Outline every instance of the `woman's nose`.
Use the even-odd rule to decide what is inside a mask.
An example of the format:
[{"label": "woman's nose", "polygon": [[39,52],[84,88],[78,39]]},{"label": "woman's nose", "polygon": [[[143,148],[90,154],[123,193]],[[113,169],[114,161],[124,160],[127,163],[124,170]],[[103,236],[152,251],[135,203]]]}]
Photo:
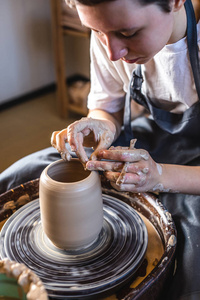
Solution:
[{"label": "woman's nose", "polygon": [[112,61],[116,61],[125,56],[128,54],[128,48],[124,45],[123,41],[115,37],[106,37],[106,44],[108,52],[109,59]]}]

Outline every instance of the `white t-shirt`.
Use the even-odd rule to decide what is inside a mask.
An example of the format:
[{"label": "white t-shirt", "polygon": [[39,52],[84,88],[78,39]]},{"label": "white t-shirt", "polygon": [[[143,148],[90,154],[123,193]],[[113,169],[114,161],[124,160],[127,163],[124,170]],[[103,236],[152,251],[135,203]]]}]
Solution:
[{"label": "white t-shirt", "polygon": [[[187,39],[185,37],[176,43],[167,45],[148,62],[142,66],[142,72],[144,80],[141,91],[151,98],[151,100],[157,106],[169,111],[179,113],[184,111],[198,100],[192,72],[189,59],[187,45]],[[108,57],[106,48],[92,32],[91,39],[91,47],[90,51],[91,55],[91,90],[88,96],[88,109],[102,109],[111,113],[116,112],[124,107],[124,98],[128,88],[131,75],[136,66],[135,64],[129,64],[121,60],[115,61],[110,61]],[[198,44],[200,47],[200,21],[197,25],[198,39]]]}]

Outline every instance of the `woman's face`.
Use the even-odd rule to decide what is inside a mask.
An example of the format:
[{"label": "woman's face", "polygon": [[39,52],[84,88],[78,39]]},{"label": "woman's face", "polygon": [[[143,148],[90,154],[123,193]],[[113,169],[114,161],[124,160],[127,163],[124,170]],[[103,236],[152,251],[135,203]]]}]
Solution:
[{"label": "woman's face", "polygon": [[148,61],[168,43],[174,42],[170,40],[173,32],[174,24],[174,14],[173,10],[169,13],[163,12],[157,4],[146,5],[140,5],[138,0],[116,0],[114,1],[103,2],[94,6],[88,6],[80,4],[77,5],[77,10],[80,18],[83,25],[93,30],[102,43],[107,47],[108,53],[110,60],[115,61],[121,59],[129,63],[134,63],[143,64]]}]

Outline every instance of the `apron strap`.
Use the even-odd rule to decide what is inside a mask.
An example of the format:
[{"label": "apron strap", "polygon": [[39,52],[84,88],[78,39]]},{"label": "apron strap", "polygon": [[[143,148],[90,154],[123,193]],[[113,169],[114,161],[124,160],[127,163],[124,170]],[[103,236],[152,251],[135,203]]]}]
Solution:
[{"label": "apron strap", "polygon": [[186,12],[187,18],[187,41],[189,53],[190,60],[193,73],[193,75],[198,96],[198,97],[200,101],[200,73],[199,56],[198,52],[199,52],[197,41],[197,30],[196,21],[194,23],[194,20],[196,20],[195,15],[193,7],[191,0],[187,0],[185,3]]},{"label": "apron strap", "polygon": [[[193,6],[191,0],[187,0],[185,3],[185,6],[187,18],[187,41],[190,61],[193,73],[194,80],[199,100],[200,100],[200,70],[198,50],[197,37],[196,21]],[[141,88],[143,80],[142,75],[141,69],[141,65],[138,65],[134,71],[129,85],[129,89],[125,99],[124,118],[124,129],[125,133],[126,141],[128,141],[133,138],[134,138],[131,126],[131,100],[134,99],[138,103],[142,105],[149,110],[148,104],[145,96],[141,92]]]},{"label": "apron strap", "polygon": [[126,142],[127,142],[134,138],[133,133],[131,126],[131,93],[130,95],[131,89],[131,87],[132,79],[129,84],[128,90],[125,99],[125,104],[124,109],[123,122],[124,126],[125,138]]},{"label": "apron strap", "polygon": [[141,105],[142,105],[149,111],[148,105],[146,99],[146,98],[141,92],[141,88],[143,80],[142,74],[141,71],[141,65],[138,65],[136,69],[133,72],[129,85],[127,93],[125,99],[125,103],[123,119],[125,138],[126,142],[128,142],[132,139],[134,138],[133,129],[132,131],[131,124],[131,100],[134,99],[134,101]]}]

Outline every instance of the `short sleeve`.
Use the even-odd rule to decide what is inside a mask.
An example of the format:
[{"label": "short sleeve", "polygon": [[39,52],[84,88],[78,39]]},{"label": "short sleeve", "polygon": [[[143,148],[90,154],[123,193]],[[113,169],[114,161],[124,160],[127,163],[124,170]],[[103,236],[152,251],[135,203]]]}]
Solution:
[{"label": "short sleeve", "polygon": [[124,101],[125,95],[127,91],[130,78],[134,65],[126,66],[123,61],[119,60],[115,62],[109,60],[106,50],[106,48],[97,38],[93,32],[91,38],[90,52],[91,62],[90,68],[91,78],[91,88],[90,92],[88,96],[88,109],[102,109],[107,111],[110,113],[116,112],[120,110],[124,107]]}]

